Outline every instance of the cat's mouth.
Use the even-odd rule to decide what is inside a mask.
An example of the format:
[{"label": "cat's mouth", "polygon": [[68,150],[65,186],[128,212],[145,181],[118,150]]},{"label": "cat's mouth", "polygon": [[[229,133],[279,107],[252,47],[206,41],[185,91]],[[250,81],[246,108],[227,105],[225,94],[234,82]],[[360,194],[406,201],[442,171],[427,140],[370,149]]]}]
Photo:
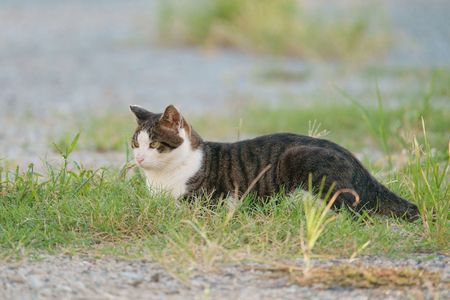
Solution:
[{"label": "cat's mouth", "polygon": [[163,168],[164,166],[162,162],[156,161],[151,161],[143,159],[135,159],[136,165],[141,168],[143,169],[150,170],[159,170]]},{"label": "cat's mouth", "polygon": [[145,169],[151,168],[151,165],[143,158],[135,158],[135,162],[138,167]]},{"label": "cat's mouth", "polygon": [[140,161],[136,160],[136,165],[137,163],[138,167],[145,169],[152,169],[155,167],[151,166],[153,165],[145,161]]}]

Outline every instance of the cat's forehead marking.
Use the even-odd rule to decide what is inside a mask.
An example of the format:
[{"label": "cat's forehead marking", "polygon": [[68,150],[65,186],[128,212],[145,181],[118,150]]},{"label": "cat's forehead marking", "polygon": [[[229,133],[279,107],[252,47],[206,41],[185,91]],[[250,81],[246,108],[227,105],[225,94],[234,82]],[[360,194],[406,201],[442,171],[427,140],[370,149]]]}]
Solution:
[{"label": "cat's forehead marking", "polygon": [[138,133],[137,138],[137,139],[139,146],[148,146],[150,144],[150,140],[148,132],[144,130],[142,130]]}]

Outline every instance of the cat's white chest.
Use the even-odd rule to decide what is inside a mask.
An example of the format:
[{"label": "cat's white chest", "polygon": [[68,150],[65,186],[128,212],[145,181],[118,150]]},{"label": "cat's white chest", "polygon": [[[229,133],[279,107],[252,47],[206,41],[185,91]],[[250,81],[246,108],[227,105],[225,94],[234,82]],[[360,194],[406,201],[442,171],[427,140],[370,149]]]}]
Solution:
[{"label": "cat's white chest", "polygon": [[152,191],[159,192],[168,192],[175,198],[182,196],[187,192],[187,182],[192,177],[200,170],[202,162],[203,154],[202,150],[198,149],[191,153],[185,161],[174,161],[172,167],[161,170],[144,170],[144,175],[145,173],[148,188]]},{"label": "cat's white chest", "polygon": [[203,155],[203,151],[202,147],[193,148],[185,130],[180,128],[177,135],[184,141],[177,147],[169,151],[161,151],[151,147],[152,141],[147,131],[143,130],[136,136],[139,146],[133,149],[136,161],[142,168],[146,178],[147,185],[151,191],[158,192],[169,192],[173,197],[177,198],[183,195],[187,192],[187,184],[190,178],[194,176],[200,169],[202,165]]}]

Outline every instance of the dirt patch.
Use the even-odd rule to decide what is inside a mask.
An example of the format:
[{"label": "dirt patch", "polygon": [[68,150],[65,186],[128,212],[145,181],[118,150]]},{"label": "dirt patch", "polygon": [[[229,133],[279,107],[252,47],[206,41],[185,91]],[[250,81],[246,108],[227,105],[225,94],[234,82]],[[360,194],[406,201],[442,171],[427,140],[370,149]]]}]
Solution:
[{"label": "dirt patch", "polygon": [[312,268],[300,268],[293,266],[281,266],[263,269],[266,271],[271,271],[275,273],[287,273],[291,279],[293,283],[303,286],[321,286],[325,288],[341,287],[354,288],[390,288],[413,287],[436,287],[441,286],[445,288],[450,288],[450,282],[443,279],[439,272],[431,272],[422,268],[399,267],[368,266],[359,263],[355,265],[345,263],[328,266],[320,266]]}]

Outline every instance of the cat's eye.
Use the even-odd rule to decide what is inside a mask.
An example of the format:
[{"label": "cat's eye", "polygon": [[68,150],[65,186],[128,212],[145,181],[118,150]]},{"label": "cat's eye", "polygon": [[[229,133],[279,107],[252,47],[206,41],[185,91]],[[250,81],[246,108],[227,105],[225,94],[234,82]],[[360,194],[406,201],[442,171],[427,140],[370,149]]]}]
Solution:
[{"label": "cat's eye", "polygon": [[133,148],[139,148],[139,142],[138,144],[137,140],[133,140],[132,145]]},{"label": "cat's eye", "polygon": [[154,149],[158,148],[161,144],[160,143],[155,141],[155,142],[150,143],[149,147],[153,149]]}]

